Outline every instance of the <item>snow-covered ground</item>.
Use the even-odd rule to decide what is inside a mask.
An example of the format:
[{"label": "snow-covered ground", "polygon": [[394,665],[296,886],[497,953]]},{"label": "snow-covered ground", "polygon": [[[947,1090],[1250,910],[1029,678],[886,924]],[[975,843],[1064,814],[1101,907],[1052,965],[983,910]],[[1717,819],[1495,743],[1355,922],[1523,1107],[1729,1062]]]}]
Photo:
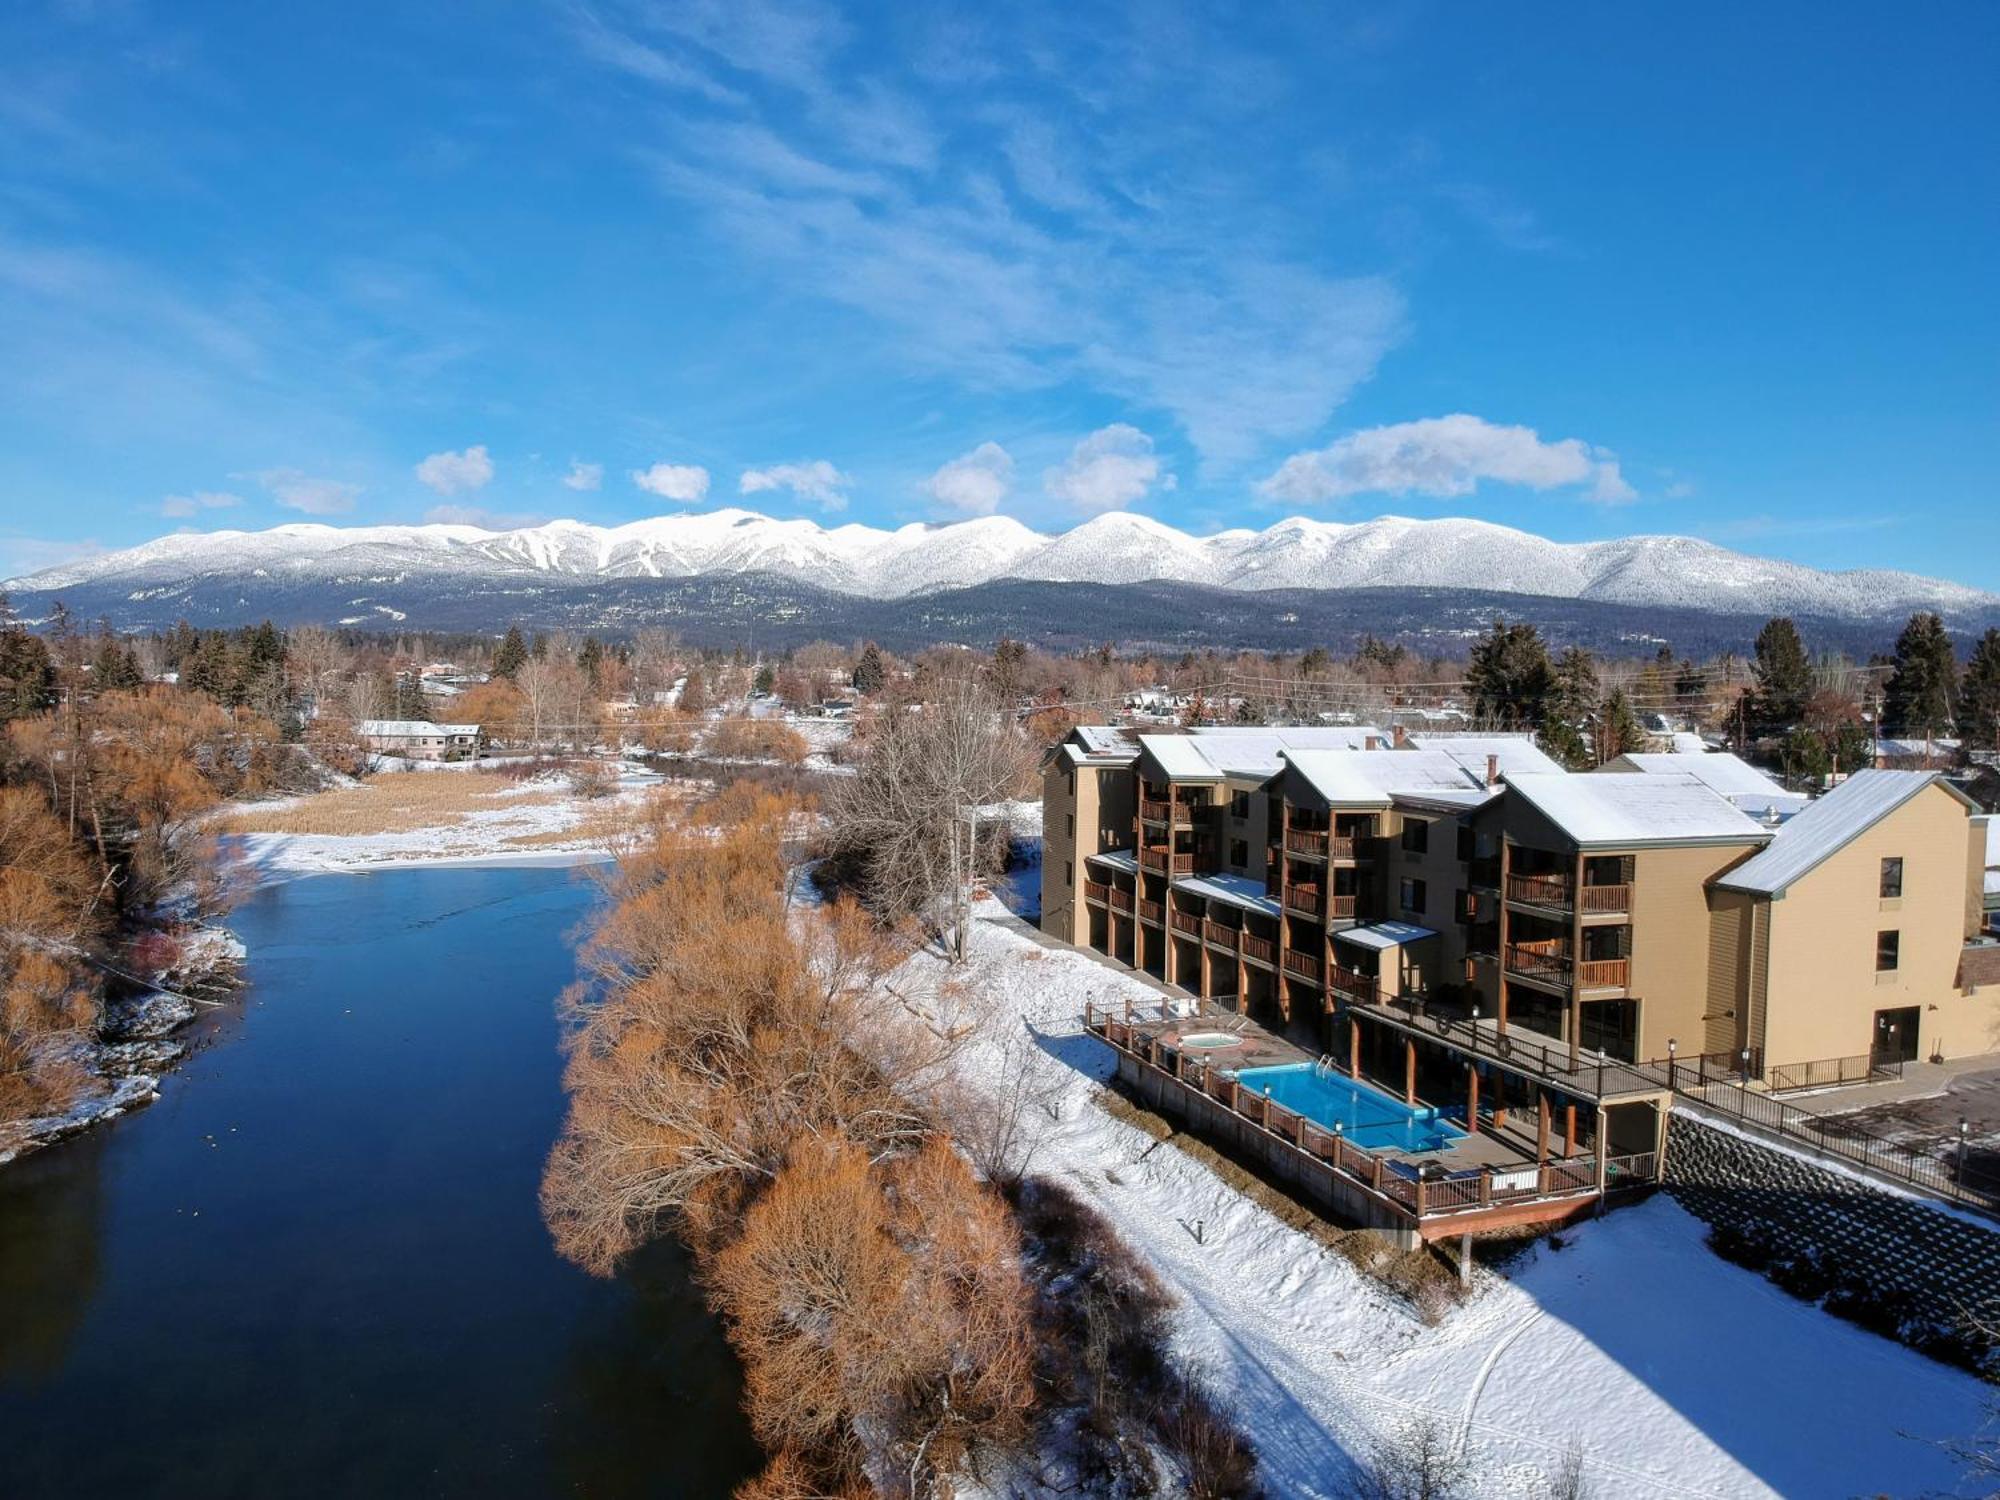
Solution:
[{"label": "snow-covered ground", "polygon": [[[1092,1099],[1113,1068],[1110,1052],[1078,1027],[1084,1004],[1153,994],[1141,981],[1021,928],[998,901],[984,900],[965,980],[984,998],[988,1027],[964,1059],[969,1081],[995,1086],[1021,1058],[1059,1103],[1059,1119],[1045,1123],[1031,1170],[1067,1181],[1106,1214],[1179,1293],[1178,1348],[1234,1406],[1257,1445],[1273,1495],[1337,1496],[1354,1455],[1421,1414],[1446,1423],[1475,1465],[1479,1496],[1536,1496],[1568,1446],[1580,1439],[1592,1494],[1603,1496],[1817,1496],[1960,1494],[1955,1462],[1935,1444],[1987,1429],[1989,1387],[1796,1300],[1706,1249],[1703,1226],[1663,1195],[1564,1233],[1560,1250],[1543,1243],[1501,1274],[1482,1271],[1473,1298],[1427,1329],[1407,1303],[1242,1197],[1196,1161],[1104,1113]],[[943,963],[926,951],[896,988],[907,995],[931,989]]]}]

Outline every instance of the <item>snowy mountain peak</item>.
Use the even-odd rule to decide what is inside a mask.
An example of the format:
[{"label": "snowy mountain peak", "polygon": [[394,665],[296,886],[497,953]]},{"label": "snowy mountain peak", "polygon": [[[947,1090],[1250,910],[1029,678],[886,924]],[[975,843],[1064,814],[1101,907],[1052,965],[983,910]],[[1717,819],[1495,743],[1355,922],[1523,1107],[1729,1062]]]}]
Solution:
[{"label": "snowy mountain peak", "polygon": [[120,589],[128,595],[259,576],[299,584],[435,577],[462,591],[488,583],[770,575],[868,599],[901,599],[1012,578],[1106,584],[1177,581],[1225,589],[1466,589],[1695,609],[1881,619],[1925,607],[1956,613],[2000,607],[2000,598],[1947,582],[1876,569],[1834,573],[1739,554],[1688,536],[1641,536],[1597,543],[1563,544],[1481,520],[1384,517],[1350,524],[1290,516],[1260,530],[1238,528],[1198,537],[1134,512],[1105,512],[1063,533],[1047,536],[1003,515],[884,529],[849,523],[834,528],[732,508],[657,516],[607,528],[571,519],[500,532],[461,524],[341,527],[306,521],[254,532],[181,533],[5,582],[16,595],[47,596],[84,587]]}]

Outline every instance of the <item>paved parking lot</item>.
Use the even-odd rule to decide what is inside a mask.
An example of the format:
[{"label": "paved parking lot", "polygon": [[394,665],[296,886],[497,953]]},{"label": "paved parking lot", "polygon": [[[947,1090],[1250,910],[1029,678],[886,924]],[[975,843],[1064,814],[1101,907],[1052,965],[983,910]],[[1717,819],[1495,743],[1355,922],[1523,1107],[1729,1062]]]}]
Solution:
[{"label": "paved parking lot", "polygon": [[[1830,1129],[1846,1124],[1913,1145],[1927,1146],[1933,1156],[1948,1157],[1956,1147],[1961,1119],[1968,1123],[1968,1168],[2000,1171],[2000,1066],[1950,1074],[1944,1081],[1943,1092],[1921,1097],[1903,1097],[1851,1110],[1824,1109]],[[1825,1096],[1831,1105],[1838,1096]]]}]

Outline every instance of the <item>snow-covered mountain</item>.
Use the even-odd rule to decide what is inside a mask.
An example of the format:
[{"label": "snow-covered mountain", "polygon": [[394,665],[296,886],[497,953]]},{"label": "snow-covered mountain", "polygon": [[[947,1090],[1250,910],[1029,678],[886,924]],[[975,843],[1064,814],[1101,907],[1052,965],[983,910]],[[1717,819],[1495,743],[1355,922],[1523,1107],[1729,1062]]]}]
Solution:
[{"label": "snow-covered mountain", "polygon": [[736,508],[667,516],[607,528],[571,521],[501,532],[460,525],[344,527],[300,523],[257,532],[180,533],[0,584],[17,596],[46,598],[69,590],[134,602],[224,588],[244,596],[350,588],[378,614],[402,608],[397,599],[426,589],[549,588],[623,580],[750,577],[761,574],[869,600],[900,600],[1007,579],[1116,585],[1168,580],[1230,590],[1404,588],[1472,590],[1697,610],[1874,619],[1931,607],[1954,615],[2000,608],[2000,596],[1909,574],[1874,569],[1834,573],[1747,556],[1687,537],[1646,536],[1569,545],[1477,520],[1384,518],[1350,525],[1293,517],[1261,530],[1238,529],[1200,538],[1131,512],[1101,515],[1065,533],[1044,536],[1004,516],[892,530],[776,519]]}]

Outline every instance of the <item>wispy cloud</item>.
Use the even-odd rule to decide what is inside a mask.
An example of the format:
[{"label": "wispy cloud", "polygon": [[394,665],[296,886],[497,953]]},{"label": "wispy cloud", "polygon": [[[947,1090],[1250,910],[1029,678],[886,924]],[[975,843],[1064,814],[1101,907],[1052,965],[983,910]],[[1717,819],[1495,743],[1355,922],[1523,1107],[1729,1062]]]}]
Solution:
[{"label": "wispy cloud", "polygon": [[189,518],[205,510],[237,507],[243,503],[242,498],[234,493],[218,491],[197,491],[189,494],[165,496],[159,507],[161,515],[172,518]]},{"label": "wispy cloud", "polygon": [[597,491],[601,488],[605,465],[601,463],[574,461],[562,480],[563,485],[572,491],[585,492]]},{"label": "wispy cloud", "polygon": [[432,507],[425,513],[424,520],[431,524],[448,524],[472,526],[487,530],[504,531],[544,525],[548,518],[538,513],[505,513],[459,504],[445,504]]},{"label": "wispy cloud", "polygon": [[993,515],[1010,491],[1014,467],[1013,459],[999,443],[988,441],[943,465],[924,482],[923,488],[943,512],[962,517]]},{"label": "wispy cloud", "polygon": [[632,471],[631,480],[640,489],[663,498],[684,503],[698,502],[708,494],[711,476],[707,468],[697,465],[677,465],[663,462],[654,464],[647,469]]},{"label": "wispy cloud", "polygon": [[310,515],[335,515],[352,511],[361,492],[361,486],[353,483],[309,475],[295,468],[276,468],[258,472],[253,477],[262,484],[278,505]]},{"label": "wispy cloud", "polygon": [[1612,452],[1574,438],[1544,442],[1532,428],[1494,424],[1465,413],[1365,429],[1342,437],[1326,448],[1295,454],[1257,486],[1263,497],[1286,504],[1318,504],[1365,494],[1410,495],[1451,498],[1473,494],[1483,480],[1538,490],[1576,487],[1585,499],[1614,506],[1638,499]]},{"label": "wispy cloud", "polygon": [[815,503],[824,512],[838,512],[846,509],[848,502],[847,490],[853,482],[829,461],[823,459],[802,463],[787,463],[743,471],[739,481],[739,492],[748,495],[788,489],[799,498]]},{"label": "wispy cloud", "polygon": [[0,578],[12,579],[71,563],[104,553],[107,549],[94,539],[66,540],[0,535]]},{"label": "wispy cloud", "polygon": [[446,496],[475,492],[493,480],[495,468],[485,445],[473,445],[461,451],[444,451],[431,454],[415,466],[414,472],[419,481],[439,494]]},{"label": "wispy cloud", "polygon": [[1145,497],[1156,484],[1169,489],[1175,487],[1174,475],[1166,475],[1149,436],[1128,424],[1111,424],[1078,441],[1064,464],[1044,471],[1044,488],[1051,497],[1077,510],[1093,513],[1127,508]]}]

